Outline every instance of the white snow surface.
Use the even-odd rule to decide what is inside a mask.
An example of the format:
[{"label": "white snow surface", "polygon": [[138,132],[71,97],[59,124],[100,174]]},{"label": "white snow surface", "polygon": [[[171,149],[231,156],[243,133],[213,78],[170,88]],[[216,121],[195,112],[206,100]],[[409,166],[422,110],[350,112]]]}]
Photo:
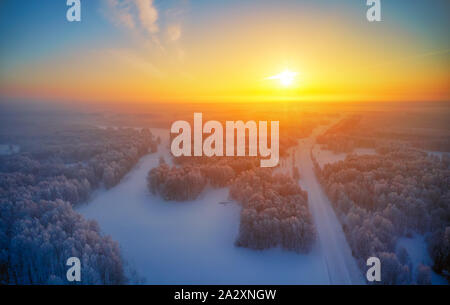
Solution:
[{"label": "white snow surface", "polygon": [[[325,145],[321,144],[317,144],[313,146],[313,154],[317,161],[320,167],[323,168],[327,164],[329,164],[344,160],[349,153],[335,153],[330,150],[324,149]],[[355,148],[352,154],[361,155],[371,155],[376,154],[375,149],[367,148]]]},{"label": "white snow surface", "polygon": [[[334,154],[321,148],[315,144],[315,136],[322,133],[326,127],[322,126],[314,131],[311,137],[299,141],[298,146],[290,151],[295,155],[282,160],[278,171],[291,173],[293,162],[299,168],[301,177],[299,181],[302,188],[308,191],[308,202],[318,234],[317,240],[311,252],[305,255],[285,251],[279,248],[259,251],[236,247],[234,243],[239,229],[240,208],[238,203],[228,201],[228,188],[208,189],[196,200],[188,202],[167,202],[149,192],[146,185],[146,177],[149,170],[158,165],[160,155],[164,157],[169,164],[168,130],[152,129],[153,133],[160,136],[163,141],[158,153],[145,156],[118,186],[107,191],[98,191],[90,203],[79,207],[77,211],[88,218],[97,220],[103,232],[109,235],[120,244],[125,260],[143,276],[146,284],[364,284],[365,280],[352,255],[341,226],[328,199],[322,189],[314,173],[310,154],[311,148],[320,165],[344,159],[346,154]],[[412,238],[400,238],[397,245],[405,247],[411,258],[414,272],[419,262],[430,266],[431,260],[427,252],[423,236],[416,235]],[[445,279],[433,272],[432,277],[433,284],[447,284]],[[372,150],[356,151],[357,154],[373,154]]]},{"label": "white snow surface", "polygon": [[0,155],[11,155],[20,152],[20,148],[18,145],[4,144],[0,144]]},{"label": "white snow surface", "polygon": [[308,192],[308,202],[318,234],[318,243],[321,250],[323,260],[327,270],[328,280],[330,284],[340,284],[344,285],[355,284],[366,284],[361,272],[357,265],[356,261],[352,255],[340,223],[329,200],[323,190],[314,172],[310,153],[315,144],[315,140],[316,136],[324,132],[327,126],[322,126],[315,129],[311,137],[299,141],[298,146],[292,151],[295,155],[295,162],[301,175],[300,182],[301,187]]},{"label": "white snow surface", "polygon": [[[411,259],[412,267],[412,271],[413,279],[416,280],[417,275],[416,273],[418,264],[421,264],[429,266],[432,266],[433,264],[432,260],[428,252],[426,243],[425,238],[423,235],[416,234],[409,238],[405,237],[399,238],[397,242],[397,247],[404,247]],[[432,284],[441,285],[448,285],[447,280],[443,277],[436,273],[432,270],[431,276],[431,280]]]},{"label": "white snow surface", "polygon": [[[218,204],[228,199],[228,188],[206,190],[197,200],[189,202],[167,202],[149,192],[146,185],[146,177],[149,170],[158,165],[159,156],[165,156],[168,162],[168,131],[164,133],[160,132],[163,142],[158,153],[144,156],[137,165],[116,187],[106,191],[98,192],[90,203],[79,207],[77,211],[89,219],[97,220],[103,232],[109,235],[120,244],[124,258],[144,277],[147,284],[318,284],[351,283],[346,265],[342,267],[333,266],[334,262],[341,262],[342,250],[326,254],[327,248],[320,243],[316,244],[310,253],[304,255],[283,250],[278,248],[260,251],[237,247],[233,244],[239,231],[240,208],[238,203]],[[334,240],[332,250],[340,249],[336,243],[346,240]],[[343,271],[342,277],[333,273]],[[332,227],[333,234],[329,239],[336,237]],[[329,257],[337,257],[330,261]]]}]

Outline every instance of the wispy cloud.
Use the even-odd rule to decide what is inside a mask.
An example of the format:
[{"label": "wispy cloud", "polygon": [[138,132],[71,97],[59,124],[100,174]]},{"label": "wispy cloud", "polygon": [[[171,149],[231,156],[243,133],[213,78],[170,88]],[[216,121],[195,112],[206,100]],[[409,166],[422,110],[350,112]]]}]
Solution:
[{"label": "wispy cloud", "polygon": [[159,28],[157,23],[158,17],[158,12],[154,5],[153,0],[134,0],[135,4],[138,10],[139,18],[140,22],[142,26],[148,33],[153,34],[158,32]]},{"label": "wispy cloud", "polygon": [[108,17],[116,26],[123,27],[130,29],[134,29],[136,27],[134,18],[131,12],[131,8],[132,1],[128,0],[123,1],[115,0],[105,0],[106,4],[106,12],[105,12]]},{"label": "wispy cloud", "polygon": [[139,68],[139,70],[143,70],[150,76],[160,78],[164,76],[161,69],[164,63],[182,62],[184,59],[184,52],[179,42],[182,35],[182,16],[184,11],[181,8],[184,2],[176,3],[170,8],[166,7],[164,11],[160,11],[156,5],[154,0],[103,0],[105,4],[104,8],[104,12],[108,19],[116,26],[129,31],[130,35],[138,44],[140,48],[129,49],[107,50],[106,54],[113,56],[119,62],[126,63],[131,67]]},{"label": "wispy cloud", "polygon": [[163,33],[160,32],[160,13],[155,5],[154,0],[104,0],[106,4],[105,7],[105,13],[114,25],[131,30],[140,36],[149,38],[148,40],[161,47],[162,49],[160,33],[161,34],[167,33],[167,39],[171,42],[177,41],[181,36],[182,31],[180,23],[174,20],[173,12],[178,12],[178,18],[180,13],[180,9],[172,8],[168,9],[162,16],[167,18],[166,22],[167,26]]},{"label": "wispy cloud", "polygon": [[177,41],[181,36],[181,26],[177,24],[176,25],[172,25],[168,26],[167,33],[170,41]]}]

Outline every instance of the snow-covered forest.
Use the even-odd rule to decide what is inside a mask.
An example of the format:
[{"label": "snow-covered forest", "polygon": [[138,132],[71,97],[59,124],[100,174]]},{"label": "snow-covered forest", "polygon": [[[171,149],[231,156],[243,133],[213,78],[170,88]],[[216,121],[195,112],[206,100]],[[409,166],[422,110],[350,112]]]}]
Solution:
[{"label": "snow-covered forest", "polygon": [[150,170],[147,178],[149,190],[154,194],[159,194],[166,200],[184,201],[196,199],[200,195],[207,185],[214,187],[230,186],[230,198],[240,203],[242,207],[240,219],[239,235],[236,241],[236,245],[255,249],[263,249],[280,246],[285,249],[300,252],[308,252],[315,239],[315,230],[307,204],[307,194],[290,176],[279,174],[274,174],[273,170],[257,168],[258,160],[254,158],[183,158],[176,161],[181,165],[171,167],[161,160],[159,166]]},{"label": "snow-covered forest", "polygon": [[42,132],[32,137],[26,134],[15,139],[21,145],[21,152],[16,154],[0,156],[0,284],[52,284],[65,283],[65,260],[72,256],[79,257],[82,263],[83,284],[122,284],[128,281],[125,272],[125,266],[117,243],[102,234],[96,222],[87,220],[73,210],[73,206],[87,201],[94,190],[103,187],[107,189],[117,185],[121,179],[137,162],[143,155],[156,150],[156,141],[148,130],[118,129],[120,130],[75,127],[71,128],[61,128],[48,133]]},{"label": "snow-covered forest", "polygon": [[383,146],[396,145],[401,144],[415,149],[442,152],[450,152],[450,140],[448,130],[448,121],[445,110],[440,113],[419,113],[412,111],[399,112],[397,111],[387,112],[367,113],[363,112],[349,116],[340,121],[317,138],[317,144],[324,144],[326,148],[334,152],[345,152],[349,153],[353,152],[355,148],[375,148]]},{"label": "snow-covered forest", "polygon": [[299,252],[308,252],[314,243],[316,235],[315,229],[307,202],[307,192],[301,189],[291,177],[280,174],[273,175],[270,170],[257,168],[243,173],[234,181],[230,189],[230,197],[240,203],[242,207],[240,222],[239,235],[236,241],[236,245],[256,249],[264,249],[279,246],[287,250]]},{"label": "snow-covered forest", "polygon": [[229,185],[235,177],[244,171],[258,166],[259,162],[257,158],[245,157],[236,158],[228,157],[219,158],[197,157],[182,157],[174,158],[175,163],[179,166],[170,166],[165,163],[164,159],[161,159],[159,166],[150,170],[147,179],[150,191],[154,194],[158,193],[166,200],[184,201],[189,200],[196,199],[208,184],[214,187],[223,187]]},{"label": "snow-covered forest", "polygon": [[[243,283],[360,284],[365,282],[366,258],[377,255],[382,261],[382,284],[444,283],[449,274],[450,230],[449,158],[447,154],[434,154],[418,150],[411,138],[395,137],[385,128],[386,138],[356,132],[355,126],[371,126],[359,117],[351,115],[342,119],[330,115],[324,122],[312,119],[295,133],[293,124],[288,126],[279,167],[263,170],[257,157],[171,157],[169,130],[157,128],[158,140],[147,128],[89,127],[85,124],[0,132],[0,142],[19,148],[0,156],[0,284],[65,284],[66,258],[73,256],[81,258],[83,284],[166,283]],[[198,273],[192,273],[192,268],[198,268]]]},{"label": "snow-covered forest", "polygon": [[[431,267],[437,273],[449,276],[450,270],[450,161],[447,157],[439,158],[430,156],[426,153],[403,147],[390,146],[377,149],[378,154],[361,156],[350,155],[343,161],[325,165],[323,169],[315,161],[315,169],[339,216],[345,233],[354,255],[357,259],[361,268],[365,267],[365,259],[370,256],[378,256],[382,262],[383,270],[382,283],[387,284],[409,284],[415,282],[419,284],[431,284]],[[413,271],[410,259],[404,248],[396,246],[398,238],[404,236],[411,236],[415,233],[425,234],[428,247],[433,262],[432,266],[419,265]]]}]

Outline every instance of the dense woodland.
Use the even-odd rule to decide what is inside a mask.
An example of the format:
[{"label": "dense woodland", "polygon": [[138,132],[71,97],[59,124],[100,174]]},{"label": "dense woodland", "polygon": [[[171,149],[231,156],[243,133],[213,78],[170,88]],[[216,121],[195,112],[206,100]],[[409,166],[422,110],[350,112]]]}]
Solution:
[{"label": "dense woodland", "polygon": [[0,156],[0,284],[62,284],[67,283],[65,275],[67,268],[65,264],[68,257],[75,256],[80,258],[82,267],[82,284],[119,284],[126,283],[125,268],[117,243],[102,235],[96,222],[86,220],[72,209],[74,205],[86,202],[92,192],[99,187],[109,188],[115,186],[143,155],[156,150],[156,141],[148,130],[118,129],[120,130],[76,127],[62,129],[29,137],[28,134],[14,140],[21,146],[21,153],[8,156]]},{"label": "dense woodland", "polygon": [[148,175],[148,187],[153,194],[159,194],[166,200],[184,201],[196,199],[208,184],[213,187],[230,186],[230,198],[240,203],[242,207],[240,221],[239,235],[236,241],[236,245],[255,249],[263,249],[280,246],[285,249],[300,252],[308,252],[315,238],[315,230],[307,204],[307,193],[301,189],[291,177],[282,175],[273,175],[272,169],[258,169],[259,159],[246,157],[238,158],[204,158],[177,158],[176,162],[178,166],[171,167],[164,162],[160,162],[160,166],[151,170]]},{"label": "dense woodland", "polygon": [[450,158],[431,157],[426,154],[412,149],[386,147],[378,149],[378,155],[362,156],[350,155],[343,161],[325,165],[322,171],[315,161],[316,171],[342,223],[349,244],[361,268],[365,267],[365,260],[371,256],[377,256],[382,260],[383,272],[382,282],[386,284],[405,284],[413,282],[413,274],[416,273],[416,283],[427,284],[431,281],[431,271],[429,266],[420,266],[413,270],[407,253],[404,249],[396,247],[398,237],[411,235],[415,233],[425,234],[430,255],[434,263],[432,267],[436,272],[449,277],[450,271]]},{"label": "dense woodland", "polygon": [[419,115],[414,113],[369,113],[371,114],[352,115],[340,121],[317,138],[318,144],[325,144],[325,148],[337,153],[344,152],[351,153],[356,148],[375,148],[392,145],[402,145],[419,150],[446,152],[450,152],[450,137],[449,128],[446,116],[444,122],[441,122],[440,117],[435,115],[431,116],[424,114]]},{"label": "dense woodland", "polygon": [[258,158],[244,157],[240,158],[224,157],[215,157],[211,158],[207,157],[180,157],[175,159],[177,166],[168,166],[162,158],[159,166],[150,170],[148,174],[147,181],[149,189],[153,194],[159,194],[166,200],[183,201],[196,199],[208,184],[214,187],[223,187],[229,185],[235,177],[244,171],[253,168],[259,164]]},{"label": "dense woodland", "polygon": [[236,245],[255,249],[264,249],[279,246],[285,249],[298,252],[309,252],[316,237],[316,233],[307,202],[307,192],[302,190],[291,177],[279,174],[273,175],[271,171],[267,169],[255,168],[255,169],[244,172],[232,183],[230,190],[230,197],[240,203],[242,207],[240,222],[239,235],[236,241]]}]

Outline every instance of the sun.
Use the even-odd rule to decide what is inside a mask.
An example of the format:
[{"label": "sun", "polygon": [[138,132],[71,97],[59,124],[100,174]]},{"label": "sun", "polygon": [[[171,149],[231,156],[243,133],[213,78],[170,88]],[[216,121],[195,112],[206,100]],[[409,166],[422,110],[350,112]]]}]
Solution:
[{"label": "sun", "polygon": [[268,78],[265,79],[276,80],[278,80],[282,86],[287,87],[291,86],[294,82],[298,74],[298,72],[294,72],[287,69],[282,72],[276,75],[268,77]]}]

